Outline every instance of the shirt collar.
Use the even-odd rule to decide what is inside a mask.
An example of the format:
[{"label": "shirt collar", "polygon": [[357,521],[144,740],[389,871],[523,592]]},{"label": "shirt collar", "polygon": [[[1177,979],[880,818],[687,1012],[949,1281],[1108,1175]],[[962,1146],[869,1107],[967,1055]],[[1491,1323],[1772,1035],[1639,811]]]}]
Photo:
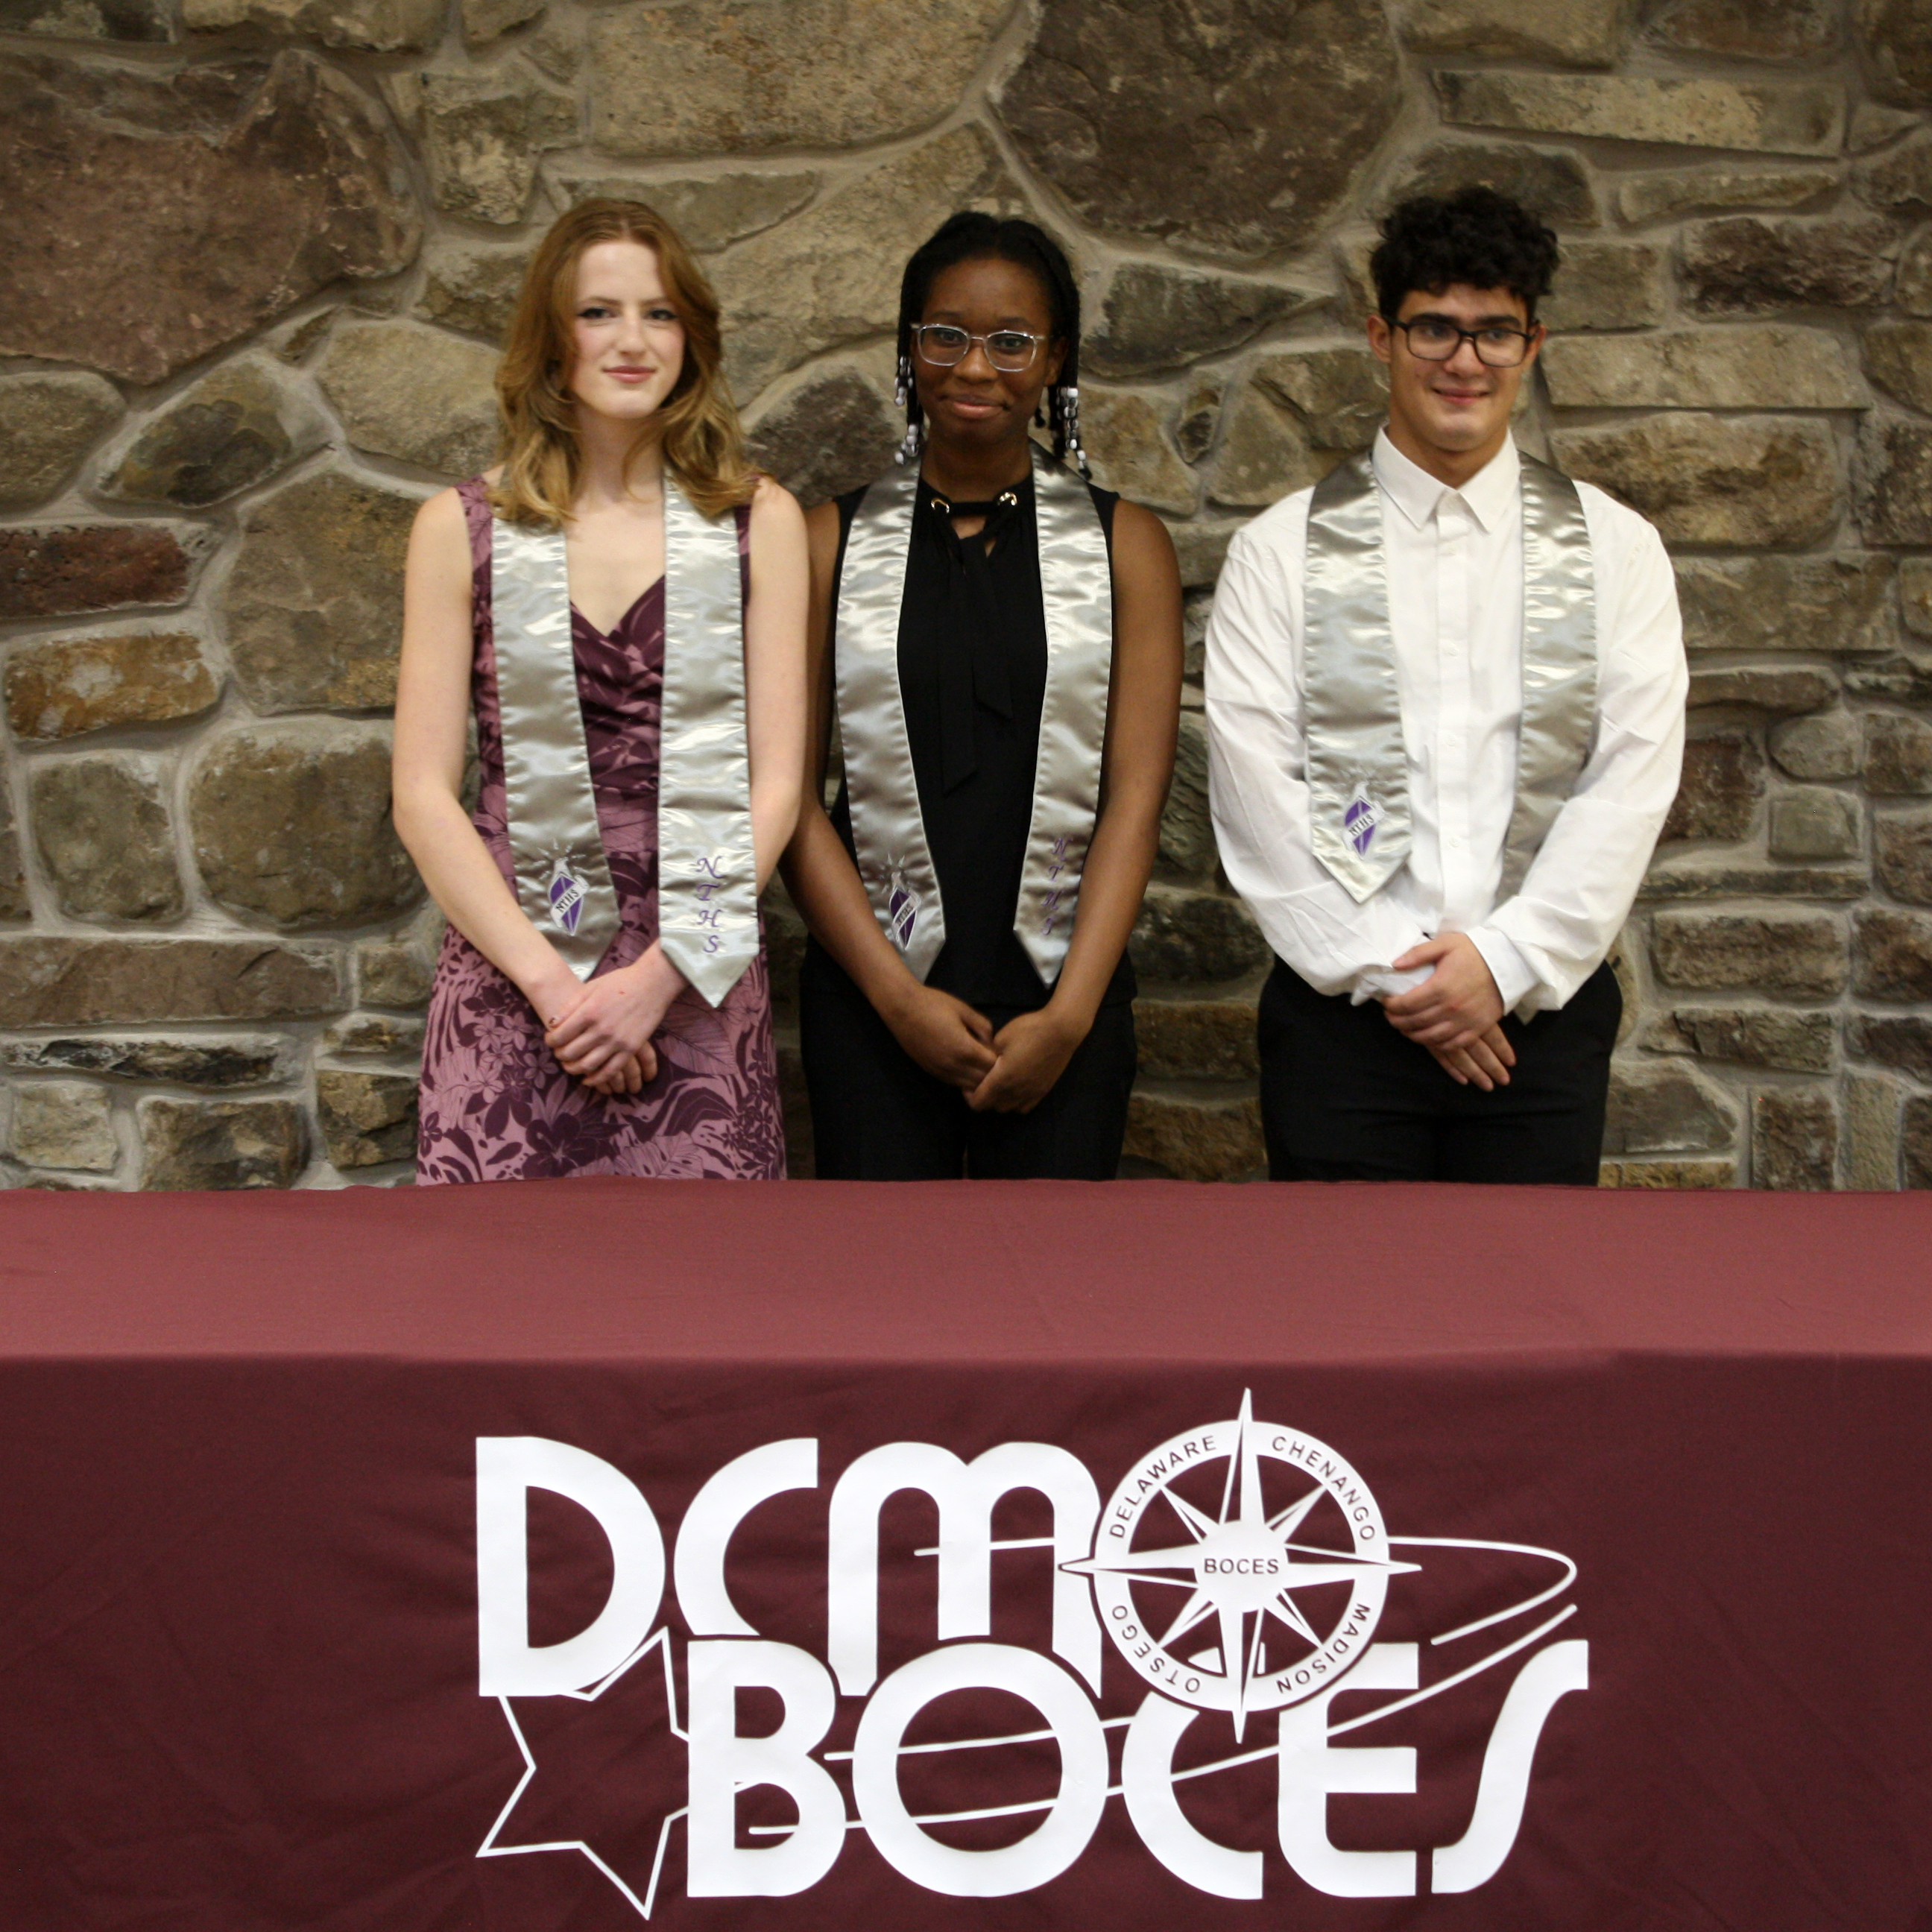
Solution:
[{"label": "shirt collar", "polygon": [[1494,532],[1520,496],[1520,460],[1512,437],[1508,436],[1496,457],[1457,493],[1406,457],[1395,446],[1384,428],[1378,432],[1372,454],[1376,478],[1386,494],[1416,528],[1424,528],[1436,514],[1443,496],[1458,494],[1485,532]]}]

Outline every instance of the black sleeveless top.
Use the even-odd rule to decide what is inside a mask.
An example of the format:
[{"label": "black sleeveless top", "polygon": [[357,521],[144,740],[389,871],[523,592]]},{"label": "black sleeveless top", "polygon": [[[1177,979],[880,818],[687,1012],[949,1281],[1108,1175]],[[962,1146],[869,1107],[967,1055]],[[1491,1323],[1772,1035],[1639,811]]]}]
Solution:
[{"label": "black sleeveless top", "polygon": [[[962,542],[923,478],[918,485],[898,644],[898,670],[923,825],[940,889],[947,938],[926,982],[984,1010],[1036,1010],[1052,995],[1012,930],[1032,814],[1039,731],[1046,682],[1047,646],[1031,476],[1015,488],[1016,502],[988,518],[993,549],[984,551],[984,532]],[[1136,987],[1124,950],[1102,1001],[1107,1006],[1132,1000]],[[834,629],[845,540],[864,490],[839,498],[842,533],[834,581]],[[845,976],[814,941],[808,948],[803,974],[808,982]],[[831,817],[849,853],[853,848],[848,798],[842,784]],[[1116,494],[1090,486],[1110,549]]]}]

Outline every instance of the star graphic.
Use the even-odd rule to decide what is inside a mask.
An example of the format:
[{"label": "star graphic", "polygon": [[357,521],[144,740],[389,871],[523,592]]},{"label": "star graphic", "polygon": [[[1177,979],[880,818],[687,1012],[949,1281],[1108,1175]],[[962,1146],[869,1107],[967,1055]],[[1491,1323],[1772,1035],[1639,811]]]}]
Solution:
[{"label": "star graphic", "polygon": [[1294,1600],[1296,1592],[1354,1580],[1368,1573],[1389,1575],[1416,1570],[1419,1565],[1372,1557],[1356,1557],[1293,1540],[1305,1519],[1327,1492],[1319,1484],[1270,1519],[1262,1500],[1258,1439],[1252,1419],[1251,1392],[1244,1390],[1218,1519],[1208,1515],[1168,1486],[1162,1492],[1193,1540],[1178,1546],[1135,1550],[1066,1564],[1064,1568],[1082,1574],[1114,1574],[1160,1587],[1188,1590],[1188,1597],[1156,1641],[1164,1650],[1211,1617],[1217,1621],[1220,1648],[1189,1660],[1236,1679],[1233,1719],[1237,1741],[1243,1737],[1252,1686],[1264,1676],[1267,1628],[1271,1618],[1317,1650],[1324,1641]]},{"label": "star graphic", "polygon": [[673,1826],[686,1810],[685,1729],[679,1724],[668,1633],[661,1628],[628,1660],[589,1690],[550,1696],[498,1700],[525,1766],[524,1774],[478,1852],[479,1858],[557,1851],[580,1852],[621,1893],[638,1916],[650,1918]]}]

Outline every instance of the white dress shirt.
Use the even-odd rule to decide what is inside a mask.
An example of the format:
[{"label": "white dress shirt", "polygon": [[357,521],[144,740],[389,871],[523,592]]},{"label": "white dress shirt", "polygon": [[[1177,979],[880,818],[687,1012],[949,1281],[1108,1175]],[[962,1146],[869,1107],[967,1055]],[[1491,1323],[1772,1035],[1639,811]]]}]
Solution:
[{"label": "white dress shirt", "polygon": [[1513,811],[1521,704],[1523,578],[1520,458],[1512,441],[1459,491],[1430,476],[1397,451],[1384,430],[1374,447],[1414,843],[1405,865],[1360,905],[1314,856],[1310,841],[1304,702],[1304,570],[1310,490],[1281,500],[1236,535],[1220,579],[1207,636],[1205,682],[1212,813],[1224,869],[1276,953],[1318,991],[1364,1000],[1416,985],[1432,969],[1396,974],[1392,962],[1441,932],[1466,932],[1490,967],[1506,1010],[1522,1016],[1562,1006],[1603,961],[1627,916],[1679,782],[1688,682],[1673,574],[1660,538],[1648,523],[1586,482],[1578,484],[1593,553],[1599,664],[1594,724],[1586,764],[1515,895],[1498,904],[1505,838]]}]

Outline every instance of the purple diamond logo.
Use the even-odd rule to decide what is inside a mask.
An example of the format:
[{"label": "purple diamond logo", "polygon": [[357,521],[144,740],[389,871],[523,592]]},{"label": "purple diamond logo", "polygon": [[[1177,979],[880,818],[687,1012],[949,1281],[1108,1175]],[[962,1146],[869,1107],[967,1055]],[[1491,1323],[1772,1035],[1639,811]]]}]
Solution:
[{"label": "purple diamond logo", "polygon": [[1379,813],[1366,799],[1359,796],[1346,809],[1344,818],[1344,830],[1358,856],[1364,856],[1376,833]]},{"label": "purple diamond logo", "polygon": [[585,895],[584,886],[565,868],[559,866],[549,886],[548,896],[556,920],[567,934],[574,937],[580,920]]},{"label": "purple diamond logo", "polygon": [[918,914],[918,898],[902,880],[896,876],[888,902],[888,930],[903,953],[909,946]]}]

